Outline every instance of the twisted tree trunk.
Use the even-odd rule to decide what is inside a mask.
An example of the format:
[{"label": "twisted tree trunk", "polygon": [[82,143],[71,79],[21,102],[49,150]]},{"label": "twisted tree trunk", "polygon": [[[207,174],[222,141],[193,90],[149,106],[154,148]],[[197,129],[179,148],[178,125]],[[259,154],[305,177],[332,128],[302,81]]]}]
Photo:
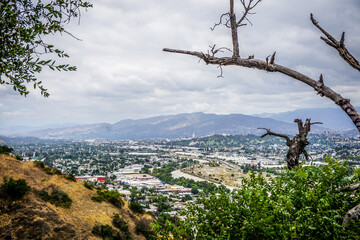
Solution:
[{"label": "twisted tree trunk", "polygon": [[299,133],[294,136],[292,140],[287,135],[272,132],[270,129],[262,128],[258,128],[260,129],[264,129],[268,131],[259,138],[261,138],[266,137],[264,136],[270,135],[284,138],[286,140],[286,144],[289,148],[288,152],[286,156],[287,165],[288,169],[292,169],[298,166],[299,164],[299,159],[301,154],[304,154],[305,158],[308,159],[308,155],[305,149],[305,148],[309,143],[307,139],[307,136],[310,131],[310,126],[314,124],[322,124],[319,122],[310,123],[310,119],[306,119],[305,123],[303,126],[302,120],[298,119],[293,120],[298,124],[298,129]]}]

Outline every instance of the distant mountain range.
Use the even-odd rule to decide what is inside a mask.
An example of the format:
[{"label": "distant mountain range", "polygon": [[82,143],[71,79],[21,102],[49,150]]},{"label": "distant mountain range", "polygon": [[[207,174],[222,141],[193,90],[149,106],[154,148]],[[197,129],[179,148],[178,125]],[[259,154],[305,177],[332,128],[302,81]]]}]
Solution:
[{"label": "distant mountain range", "polygon": [[[357,130],[351,120],[342,109],[338,107],[339,108],[322,108],[304,109],[300,109],[293,111],[286,112],[274,114],[275,113],[266,113],[254,115],[254,116],[270,118],[281,121],[289,122],[293,122],[293,120],[297,118],[302,119],[310,118],[314,121],[323,123],[323,127],[331,129],[338,132],[342,131]],[[360,111],[360,107],[356,107],[357,110]]]},{"label": "distant mountain range", "polygon": [[54,124],[39,126],[28,126],[24,125],[14,126],[4,128],[0,128],[0,134],[5,135],[15,135],[19,133],[20,134],[26,132],[34,131],[39,130],[53,128],[59,128],[72,127],[77,125],[79,124],[71,123],[68,123],[64,124]]},{"label": "distant mountain range", "polygon": [[[71,139],[75,140],[94,139],[138,139],[161,138],[182,138],[199,137],[217,134],[242,134],[240,135],[253,134],[259,135],[265,132],[258,127],[269,128],[273,131],[280,133],[293,134],[297,133],[297,125],[294,123],[290,123],[272,119],[240,114],[221,115],[198,113],[186,113],[182,114],[155,117],[137,120],[123,120],[113,124],[104,123],[58,128],[52,128],[16,133],[17,136],[30,136],[51,139]],[[331,130],[321,126],[313,125],[311,133],[319,133]],[[319,121],[315,117],[313,121]]]}]

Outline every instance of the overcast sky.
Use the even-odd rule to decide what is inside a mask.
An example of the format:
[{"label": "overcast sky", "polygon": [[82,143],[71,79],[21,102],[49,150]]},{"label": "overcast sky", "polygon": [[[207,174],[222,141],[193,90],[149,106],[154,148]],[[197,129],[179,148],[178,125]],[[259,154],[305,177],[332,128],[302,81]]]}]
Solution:
[{"label": "overcast sky", "polygon": [[[0,86],[0,128],[15,125],[28,125],[35,126],[58,123],[96,123],[103,122],[114,123],[123,119],[136,119],[160,115],[196,112],[227,114],[233,113],[254,114],[269,112],[273,113],[305,108],[336,107],[333,102],[316,94],[314,90],[302,83],[277,73],[269,73],[237,67],[223,67],[224,78],[218,78],[220,71],[216,66],[206,65],[194,57],[162,52],[164,47],[188,50],[208,51],[210,45],[231,47],[230,30],[224,27],[219,27],[212,32],[209,28],[219,20],[220,15],[228,10],[228,0],[101,0],[92,2],[94,7],[82,13],[80,26],[75,20],[67,29],[83,41],[78,41],[68,36],[55,36],[47,39],[71,55],[67,62],[78,67],[78,72],[57,72],[46,70],[38,76],[49,90],[50,98],[43,98],[38,91],[33,91],[25,98],[7,86]],[[295,69],[315,79],[322,73],[326,84],[346,98],[350,98],[354,106],[360,106],[360,83],[359,72],[349,66],[339,57],[337,52],[322,42],[319,38],[321,34],[312,24],[309,18],[311,11],[323,27],[335,37],[340,38],[342,31],[346,32],[345,45],[355,57],[360,58],[360,0],[354,0],[263,0],[255,10],[257,14],[249,17],[254,25],[241,28],[239,32],[240,44],[240,55],[246,57],[254,54],[256,58],[262,59],[276,51],[276,63]]]}]

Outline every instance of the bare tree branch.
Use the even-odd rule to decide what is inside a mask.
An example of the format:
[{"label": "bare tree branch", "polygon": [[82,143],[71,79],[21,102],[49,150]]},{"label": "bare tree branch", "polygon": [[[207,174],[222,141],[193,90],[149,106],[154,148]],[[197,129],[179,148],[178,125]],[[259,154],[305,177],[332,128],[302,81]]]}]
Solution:
[{"label": "bare tree branch", "polygon": [[288,147],[289,146],[291,141],[289,137],[286,135],[272,132],[270,129],[264,128],[257,128],[259,129],[263,129],[267,131],[266,133],[259,137],[262,138],[268,135],[270,135],[280,137],[286,139],[286,143]]},{"label": "bare tree branch", "polygon": [[274,64],[276,52],[276,50],[271,57],[270,63],[268,64]]},{"label": "bare tree branch", "polygon": [[309,124],[312,124],[310,125],[317,124],[324,124],[321,122],[314,122]]},{"label": "bare tree branch", "polygon": [[251,21],[247,18],[247,15],[256,14],[252,12],[249,12],[258,5],[257,4],[261,2],[263,0],[257,0],[254,4],[254,0],[249,0],[249,1],[246,5],[246,0],[240,0],[241,3],[244,9],[243,15],[242,16],[237,23],[237,27],[244,26],[247,24],[242,22],[245,20],[246,20],[252,25]]},{"label": "bare tree branch", "polygon": [[221,22],[223,21],[223,17],[227,16],[230,17],[230,14],[229,13],[225,13],[221,15],[218,23],[215,23],[213,27],[210,27],[211,31],[214,31],[217,26],[222,25],[223,25],[229,28],[232,27],[229,24],[230,19],[226,19],[226,22],[225,23]]},{"label": "bare tree branch", "polygon": [[221,65],[218,65],[218,68],[220,68],[220,75],[216,76],[219,78],[223,78],[223,70]]},{"label": "bare tree branch", "polygon": [[304,148],[303,151],[300,153],[304,154],[304,155],[307,161],[309,158],[309,156],[306,150]]},{"label": "bare tree branch", "polygon": [[210,48],[210,52],[211,52],[213,57],[219,52],[225,52],[222,50],[228,50],[226,51],[232,52],[231,49],[230,49],[226,47],[221,47],[216,49],[215,46],[216,48],[216,44],[212,45],[214,46],[209,46]]},{"label": "bare tree branch", "polygon": [[236,16],[234,12],[234,0],[230,0],[230,11],[229,13],[230,17],[231,31],[232,35],[233,53],[233,57],[236,58],[240,57],[239,49],[238,34],[237,30],[238,26],[236,20]]},{"label": "bare tree branch", "polygon": [[201,52],[193,51],[180,50],[174,49],[164,48],[163,51],[167,52],[183,54],[195,56],[203,60],[207,64],[221,65],[223,66],[234,65],[248,68],[252,68],[269,72],[278,72],[300,81],[306,84],[311,87],[320,94],[332,100],[336,104],[340,106],[351,119],[360,133],[360,115],[355,108],[350,104],[350,100],[344,98],[329,87],[323,84],[322,78],[318,81],[311,78],[305,75],[294,70],[281,65],[275,64],[270,64],[265,61],[253,58],[247,59],[243,59],[239,57],[216,57],[205,54]]},{"label": "bare tree branch", "polygon": [[340,56],[351,66],[356,69],[360,71],[360,65],[358,60],[349,53],[344,44],[345,36],[345,32],[343,32],[340,41],[338,41],[331,35],[319,25],[317,21],[314,18],[312,13],[311,12],[310,17],[310,18],[312,22],[327,38],[321,37],[322,40],[330,46],[334,48],[338,51]]}]

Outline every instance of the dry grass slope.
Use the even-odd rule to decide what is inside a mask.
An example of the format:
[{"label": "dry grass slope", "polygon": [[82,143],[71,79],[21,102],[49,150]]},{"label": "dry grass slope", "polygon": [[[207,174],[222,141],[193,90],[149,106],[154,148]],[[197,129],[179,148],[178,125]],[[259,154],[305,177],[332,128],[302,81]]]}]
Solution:
[{"label": "dry grass slope", "polygon": [[[25,179],[31,188],[31,192],[27,193],[22,200],[15,202],[2,202],[0,205],[0,239],[100,239],[92,234],[91,231],[95,223],[108,224],[112,226],[112,217],[115,212],[128,223],[133,239],[145,239],[143,236],[135,234],[135,226],[140,217],[132,213],[129,209],[126,202],[122,209],[119,209],[107,202],[98,203],[91,200],[91,196],[94,195],[96,190],[90,190],[84,187],[83,182],[79,181],[75,182],[65,179],[60,175],[49,175],[40,169],[35,167],[32,162],[22,162],[6,155],[0,155],[0,184],[3,181],[2,176],[7,176],[16,179]],[[43,189],[47,190],[53,187],[58,188],[69,195],[72,200],[72,205],[68,209],[55,206],[40,199],[37,193]],[[152,218],[145,214],[144,218]]]}]

